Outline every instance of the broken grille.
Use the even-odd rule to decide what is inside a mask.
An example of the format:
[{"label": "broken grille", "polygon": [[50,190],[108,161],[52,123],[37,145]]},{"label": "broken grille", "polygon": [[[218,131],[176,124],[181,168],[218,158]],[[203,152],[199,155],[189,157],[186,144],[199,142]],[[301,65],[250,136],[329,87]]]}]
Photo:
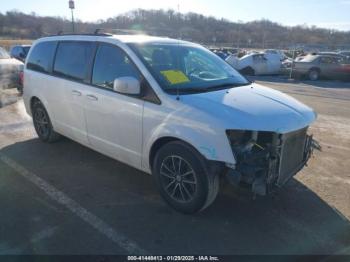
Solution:
[{"label": "broken grille", "polygon": [[286,134],[282,138],[283,142],[281,150],[281,155],[279,169],[279,176],[277,181],[277,185],[281,186],[287,182],[292,176],[300,170],[304,163],[305,153],[305,148],[307,136],[307,128],[305,128],[300,130]]}]

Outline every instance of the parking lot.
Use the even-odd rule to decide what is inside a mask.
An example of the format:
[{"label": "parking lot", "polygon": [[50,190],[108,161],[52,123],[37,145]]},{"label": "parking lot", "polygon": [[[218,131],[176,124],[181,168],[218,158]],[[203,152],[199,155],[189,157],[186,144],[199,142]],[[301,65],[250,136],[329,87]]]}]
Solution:
[{"label": "parking lot", "polygon": [[[162,254],[350,254],[350,83],[325,81],[313,82],[297,82],[275,77],[254,78],[257,82],[281,91],[300,100],[318,111],[318,120],[309,130],[322,147],[322,152],[316,151],[308,166],[283,188],[277,195],[253,198],[250,192],[223,184],[219,195],[214,204],[203,212],[196,215],[182,215],[169,208],[159,196],[150,176],[100,154],[67,139],[53,144],[44,144],[38,140],[30,119],[26,114],[21,99],[0,109],[0,254],[116,254],[139,253]],[[17,100],[16,95],[12,92],[8,101]]]}]

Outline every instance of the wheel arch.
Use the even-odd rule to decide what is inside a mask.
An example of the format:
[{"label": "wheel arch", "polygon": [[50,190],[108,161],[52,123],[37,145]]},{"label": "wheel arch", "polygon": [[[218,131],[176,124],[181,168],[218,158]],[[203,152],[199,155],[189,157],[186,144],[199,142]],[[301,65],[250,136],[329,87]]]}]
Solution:
[{"label": "wheel arch", "polygon": [[[206,146],[198,142],[198,140],[191,140],[190,137],[177,137],[169,135],[165,135],[157,138],[151,145],[148,151],[148,166],[151,172],[152,168],[154,159],[158,150],[165,145],[170,142],[179,141],[192,148],[200,155],[205,159],[212,163],[216,162],[217,163],[235,163],[236,161],[233,156],[232,151],[229,146],[226,151],[224,146],[220,143],[218,144],[216,143]],[[199,138],[199,136],[196,137]]]},{"label": "wheel arch", "polygon": [[190,146],[200,154],[202,155],[195,147],[186,141],[185,141],[182,139],[176,137],[168,136],[163,136],[165,137],[161,137],[154,141],[150,149],[149,154],[149,166],[152,170],[155,156],[158,150],[165,145],[171,142],[173,142],[177,141],[182,142]]},{"label": "wheel arch", "polygon": [[42,101],[36,96],[34,96],[30,98],[30,112],[32,113],[33,106],[36,101],[38,101],[42,103]]},{"label": "wheel arch", "polygon": [[321,73],[321,69],[318,67],[316,66],[314,66],[310,68],[308,72],[310,72],[314,70],[319,72],[320,73]]},{"label": "wheel arch", "polygon": [[35,101],[39,101],[45,108],[51,120],[53,126],[55,127],[54,122],[53,115],[47,102],[43,97],[37,95],[33,95],[26,101],[28,101],[28,105],[26,107],[28,113],[28,109],[30,114],[31,115],[32,115],[32,111],[33,107]]},{"label": "wheel arch", "polygon": [[246,66],[240,70],[241,73],[247,75],[254,75],[256,74],[256,70],[250,65],[249,65],[247,66]]}]

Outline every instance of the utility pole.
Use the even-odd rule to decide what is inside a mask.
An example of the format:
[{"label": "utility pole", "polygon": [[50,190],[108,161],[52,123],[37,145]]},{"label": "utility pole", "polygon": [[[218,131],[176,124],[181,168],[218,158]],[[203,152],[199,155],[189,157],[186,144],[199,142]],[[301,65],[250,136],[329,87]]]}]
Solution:
[{"label": "utility pole", "polygon": [[74,2],[73,0],[69,0],[69,7],[71,10],[72,27],[72,31],[73,33],[75,32],[75,28],[74,19],[73,11],[75,8]]}]

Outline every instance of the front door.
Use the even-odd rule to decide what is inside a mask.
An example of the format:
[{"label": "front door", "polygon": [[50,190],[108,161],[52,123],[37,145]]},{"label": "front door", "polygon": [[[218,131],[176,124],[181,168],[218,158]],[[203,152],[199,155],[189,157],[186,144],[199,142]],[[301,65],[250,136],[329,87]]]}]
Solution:
[{"label": "front door", "polygon": [[135,167],[141,167],[142,135],[142,121],[144,101],[136,97],[129,96],[113,91],[113,85],[114,79],[125,76],[130,76],[141,80],[141,75],[129,58],[121,49],[113,45],[100,43],[98,47],[92,73],[92,86],[86,87],[84,100],[87,129],[89,141],[93,148],[114,158],[127,163]]}]

